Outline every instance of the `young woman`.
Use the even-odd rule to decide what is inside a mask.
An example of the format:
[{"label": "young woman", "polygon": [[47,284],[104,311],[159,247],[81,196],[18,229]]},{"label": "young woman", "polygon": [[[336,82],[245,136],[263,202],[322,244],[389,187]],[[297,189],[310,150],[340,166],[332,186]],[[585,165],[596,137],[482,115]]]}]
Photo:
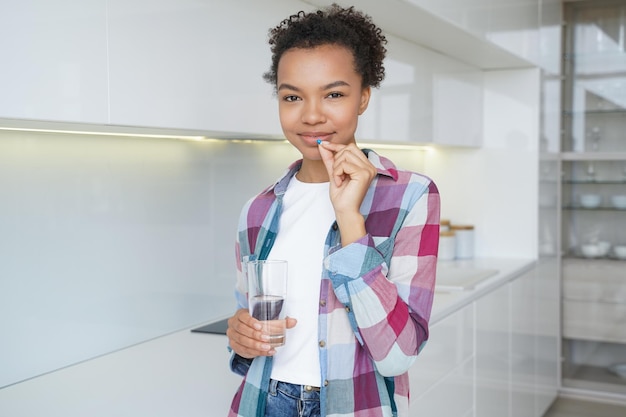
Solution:
[{"label": "young woman", "polygon": [[[232,354],[231,369],[245,377],[231,405],[230,417],[354,416],[363,417],[408,416],[409,385],[407,372],[428,337],[428,325],[433,297],[439,230],[439,196],[435,184],[425,176],[400,169],[372,151],[358,149],[355,139],[358,117],[367,109],[372,87],[378,87],[384,76],[385,37],[366,14],[334,6],[311,13],[301,12],[286,19],[270,32],[270,43],[273,56],[271,68],[263,77],[275,86],[282,129],[289,142],[302,154],[302,159],[293,163],[283,177],[243,206],[236,249],[238,268],[237,294],[240,308],[230,320],[227,333]],[[240,263],[255,259],[288,259],[289,265],[287,344],[272,349],[257,320],[249,316]]]}]

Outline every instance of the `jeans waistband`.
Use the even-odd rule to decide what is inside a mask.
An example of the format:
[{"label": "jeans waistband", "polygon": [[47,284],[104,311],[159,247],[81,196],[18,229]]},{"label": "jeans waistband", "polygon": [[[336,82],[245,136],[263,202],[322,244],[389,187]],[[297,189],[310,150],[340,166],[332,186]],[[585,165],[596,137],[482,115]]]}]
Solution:
[{"label": "jeans waistband", "polygon": [[307,385],[301,385],[284,382],[271,379],[270,382],[270,392],[280,391],[294,398],[298,398],[302,400],[319,400],[320,396],[320,388],[315,386]]}]

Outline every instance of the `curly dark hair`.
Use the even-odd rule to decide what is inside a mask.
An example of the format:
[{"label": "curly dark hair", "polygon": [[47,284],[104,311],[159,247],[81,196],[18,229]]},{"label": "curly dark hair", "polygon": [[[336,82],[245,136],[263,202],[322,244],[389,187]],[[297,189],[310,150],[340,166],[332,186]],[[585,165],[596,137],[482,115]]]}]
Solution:
[{"label": "curly dark hair", "polygon": [[356,10],[352,7],[343,8],[333,3],[331,6],[309,13],[301,11],[284,20],[277,26],[269,30],[269,38],[268,42],[271,46],[272,60],[270,70],[263,75],[264,80],[276,86],[278,64],[284,52],[292,48],[312,48],[323,45],[334,44],[343,46],[352,52],[354,59],[356,72],[362,76],[362,86],[378,87],[385,76],[383,61],[387,51],[384,45],[388,42],[381,30],[373,22],[370,16]]}]

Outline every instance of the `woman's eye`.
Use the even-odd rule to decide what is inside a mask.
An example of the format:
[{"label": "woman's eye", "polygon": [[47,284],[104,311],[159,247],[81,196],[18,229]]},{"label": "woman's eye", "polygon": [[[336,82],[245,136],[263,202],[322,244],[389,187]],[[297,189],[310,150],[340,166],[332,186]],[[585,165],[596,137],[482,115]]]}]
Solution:
[{"label": "woman's eye", "polygon": [[327,95],[329,96],[327,97],[332,98],[338,98],[343,97],[343,94],[339,92],[333,92]]},{"label": "woman's eye", "polygon": [[284,96],[283,100],[289,102],[293,102],[299,100],[299,97],[294,95],[286,95],[288,96]]}]

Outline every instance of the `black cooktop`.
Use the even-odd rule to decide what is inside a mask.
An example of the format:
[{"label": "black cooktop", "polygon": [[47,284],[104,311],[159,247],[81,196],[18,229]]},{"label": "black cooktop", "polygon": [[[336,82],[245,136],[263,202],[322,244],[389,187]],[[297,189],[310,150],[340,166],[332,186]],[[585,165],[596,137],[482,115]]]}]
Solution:
[{"label": "black cooktop", "polygon": [[197,328],[190,330],[193,332],[203,333],[218,334],[225,335],[228,325],[228,319],[224,319],[219,321]]}]

